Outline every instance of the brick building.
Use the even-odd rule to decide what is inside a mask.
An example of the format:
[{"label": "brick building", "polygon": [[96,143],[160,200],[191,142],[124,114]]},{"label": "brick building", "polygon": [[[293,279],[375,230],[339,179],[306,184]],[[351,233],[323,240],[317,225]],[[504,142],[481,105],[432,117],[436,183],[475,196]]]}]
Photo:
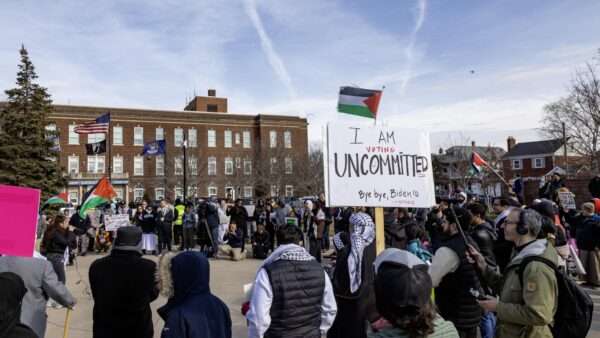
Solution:
[{"label": "brick building", "polygon": [[[83,193],[93,185],[99,177],[108,173],[110,167],[112,182],[119,197],[127,201],[138,200],[145,196],[151,199],[183,197],[183,141],[187,140],[187,176],[188,196],[226,196],[247,198],[267,196],[290,196],[304,193],[299,186],[308,157],[307,120],[298,117],[267,115],[245,115],[228,113],[227,98],[216,97],[215,90],[209,90],[208,95],[195,97],[183,111],[175,111],[56,105],[50,119],[53,123],[47,128],[56,128],[60,134],[60,164],[69,174],[67,191],[70,200],[75,204],[79,203]],[[74,132],[74,127],[78,124],[91,121],[109,111],[111,115],[109,153],[87,156],[84,144],[104,140],[104,134],[79,135]],[[162,139],[166,140],[166,154],[162,156],[141,156],[144,143]]]}]

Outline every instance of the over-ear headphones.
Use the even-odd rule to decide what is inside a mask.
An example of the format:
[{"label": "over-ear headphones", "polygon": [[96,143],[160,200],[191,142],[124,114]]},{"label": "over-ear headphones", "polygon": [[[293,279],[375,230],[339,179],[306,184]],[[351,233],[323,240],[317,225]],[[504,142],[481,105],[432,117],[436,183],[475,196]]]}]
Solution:
[{"label": "over-ear headphones", "polygon": [[519,219],[517,225],[516,230],[519,235],[526,235],[529,231],[528,226],[529,225],[525,224],[525,213],[530,211],[524,209],[519,211]]}]

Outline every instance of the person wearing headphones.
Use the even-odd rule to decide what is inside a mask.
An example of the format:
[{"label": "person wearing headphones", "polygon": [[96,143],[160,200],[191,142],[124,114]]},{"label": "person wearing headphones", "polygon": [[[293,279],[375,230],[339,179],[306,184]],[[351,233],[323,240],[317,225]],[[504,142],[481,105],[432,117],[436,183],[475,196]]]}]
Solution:
[{"label": "person wearing headphones", "polygon": [[[508,215],[504,222],[504,230],[505,238],[514,243],[515,247],[512,258],[504,272],[504,276],[492,267],[487,265],[485,258],[471,245],[468,250],[470,259],[480,271],[487,284],[495,289],[500,296],[499,299],[489,297],[479,300],[479,304],[485,311],[496,312],[498,321],[496,333],[496,337],[504,338],[509,337],[553,337],[549,327],[557,310],[558,290],[557,282],[554,270],[545,263],[531,259],[531,256],[539,256],[557,265],[558,257],[555,248],[545,239],[537,239],[538,235],[542,227],[542,217],[536,210],[514,208]],[[522,272],[522,279],[518,276]]]}]

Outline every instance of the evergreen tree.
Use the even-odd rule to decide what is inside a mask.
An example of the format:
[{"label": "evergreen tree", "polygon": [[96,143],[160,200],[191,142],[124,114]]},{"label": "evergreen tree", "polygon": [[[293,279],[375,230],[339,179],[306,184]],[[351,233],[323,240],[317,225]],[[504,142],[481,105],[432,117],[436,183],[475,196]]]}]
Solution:
[{"label": "evergreen tree", "polygon": [[35,82],[37,76],[26,49],[22,46],[20,50],[21,61],[17,75],[16,88],[6,90],[7,102],[3,104],[0,114],[0,184],[23,186],[41,189],[42,193],[42,202],[59,192],[65,185],[66,181],[58,162],[58,153],[54,141],[59,136],[56,131],[46,130],[49,115],[53,110],[51,98],[46,89]]}]

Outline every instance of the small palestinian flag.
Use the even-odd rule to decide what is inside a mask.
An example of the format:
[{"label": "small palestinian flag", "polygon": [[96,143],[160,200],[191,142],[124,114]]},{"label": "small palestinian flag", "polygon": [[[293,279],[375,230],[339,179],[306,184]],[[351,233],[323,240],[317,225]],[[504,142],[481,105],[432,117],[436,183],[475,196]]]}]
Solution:
[{"label": "small palestinian flag", "polygon": [[80,209],[79,214],[82,218],[85,218],[87,210],[94,208],[105,203],[109,202],[117,195],[112,186],[106,177],[102,177],[87,195]]},{"label": "small palestinian flag", "polygon": [[67,201],[68,197],[66,192],[63,192],[56,196],[54,196],[49,199],[43,204],[44,206],[48,205],[59,204],[68,204]]},{"label": "small palestinian flag", "polygon": [[481,171],[482,166],[488,167],[489,166],[487,162],[477,153],[476,152],[472,152],[471,161],[472,168],[478,173],[482,172]]},{"label": "small palestinian flag", "polygon": [[382,94],[382,90],[374,90],[352,87],[341,87],[340,89],[338,105],[338,112],[375,119],[377,114],[378,107]]}]

